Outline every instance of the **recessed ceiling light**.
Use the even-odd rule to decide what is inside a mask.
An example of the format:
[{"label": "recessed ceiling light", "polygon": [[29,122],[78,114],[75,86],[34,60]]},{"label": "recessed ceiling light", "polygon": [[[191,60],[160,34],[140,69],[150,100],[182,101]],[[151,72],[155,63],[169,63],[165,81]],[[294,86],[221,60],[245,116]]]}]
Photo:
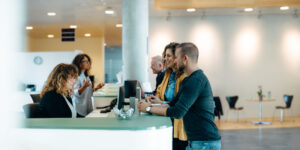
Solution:
[{"label": "recessed ceiling light", "polygon": [[195,12],[197,10],[194,8],[189,8],[185,10],[188,12]]},{"label": "recessed ceiling light", "polygon": [[48,34],[48,38],[54,38],[54,35],[52,34]]},{"label": "recessed ceiling light", "polygon": [[105,14],[114,14],[114,11],[110,9],[106,10],[105,9]]},{"label": "recessed ceiling light", "polygon": [[57,14],[54,12],[48,12],[47,15],[50,16],[55,16]]},{"label": "recessed ceiling light", "polygon": [[26,26],[26,30],[32,30],[34,28],[31,26]]},{"label": "recessed ceiling light", "polygon": [[92,35],[89,33],[85,33],[84,36],[86,37],[90,37]]},{"label": "recessed ceiling light", "polygon": [[284,6],[280,7],[280,10],[288,10],[290,8],[287,6]]},{"label": "recessed ceiling light", "polygon": [[252,12],[253,10],[253,8],[245,8],[244,11],[247,12]]},{"label": "recessed ceiling light", "polygon": [[116,24],[116,27],[121,28],[122,26],[122,24]]},{"label": "recessed ceiling light", "polygon": [[77,25],[70,25],[70,28],[76,29],[77,27]]}]

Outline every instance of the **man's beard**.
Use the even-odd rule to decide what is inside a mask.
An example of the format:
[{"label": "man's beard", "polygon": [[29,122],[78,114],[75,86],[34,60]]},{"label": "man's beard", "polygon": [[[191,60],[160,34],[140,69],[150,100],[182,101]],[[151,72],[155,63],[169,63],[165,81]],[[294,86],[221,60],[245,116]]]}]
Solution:
[{"label": "man's beard", "polygon": [[186,66],[183,64],[182,65],[178,67],[178,71],[180,72],[184,72]]}]

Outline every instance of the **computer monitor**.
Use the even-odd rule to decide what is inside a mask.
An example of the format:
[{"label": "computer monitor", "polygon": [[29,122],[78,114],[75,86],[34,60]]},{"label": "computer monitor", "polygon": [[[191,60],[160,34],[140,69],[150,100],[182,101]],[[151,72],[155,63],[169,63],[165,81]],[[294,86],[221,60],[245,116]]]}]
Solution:
[{"label": "computer monitor", "polygon": [[118,110],[119,109],[123,108],[124,102],[124,86],[121,86],[119,89],[117,103]]},{"label": "computer monitor", "polygon": [[137,82],[138,84],[137,80],[127,80],[124,82],[125,98],[136,97],[136,92]]}]

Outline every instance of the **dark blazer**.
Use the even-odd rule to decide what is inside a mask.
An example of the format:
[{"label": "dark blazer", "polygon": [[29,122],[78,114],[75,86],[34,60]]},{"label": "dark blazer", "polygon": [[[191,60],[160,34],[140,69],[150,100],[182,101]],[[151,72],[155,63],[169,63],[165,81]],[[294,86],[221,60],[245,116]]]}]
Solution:
[{"label": "dark blazer", "polygon": [[157,88],[161,83],[163,80],[165,73],[165,71],[161,71],[161,72],[157,74],[156,81],[156,87],[154,91],[153,90],[153,95],[155,95],[157,90]]},{"label": "dark blazer", "polygon": [[[71,111],[63,96],[55,92],[57,91],[53,90],[45,93],[41,100],[39,107],[40,115],[40,117],[51,118],[71,118],[72,116]],[[72,100],[71,98],[67,98],[71,104],[72,104]]]}]

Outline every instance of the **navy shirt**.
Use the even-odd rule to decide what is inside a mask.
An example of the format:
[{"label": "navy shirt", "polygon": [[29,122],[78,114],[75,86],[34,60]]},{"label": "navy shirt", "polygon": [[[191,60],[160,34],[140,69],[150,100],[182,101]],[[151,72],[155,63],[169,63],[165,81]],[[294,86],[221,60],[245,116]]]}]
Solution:
[{"label": "navy shirt", "polygon": [[221,138],[218,132],[217,127],[214,122],[214,111],[215,105],[211,88],[210,84],[207,78],[201,70],[196,70],[192,74],[184,79],[181,84],[178,92],[174,100],[170,104],[171,108],[170,106],[167,110],[167,116],[172,118],[179,119],[183,118],[184,127],[189,141],[201,141],[220,140]]},{"label": "navy shirt", "polygon": [[153,95],[155,95],[158,87],[161,83],[163,80],[165,73],[165,71],[161,71],[161,72],[157,74],[156,81],[156,87],[154,91],[153,90]]}]

